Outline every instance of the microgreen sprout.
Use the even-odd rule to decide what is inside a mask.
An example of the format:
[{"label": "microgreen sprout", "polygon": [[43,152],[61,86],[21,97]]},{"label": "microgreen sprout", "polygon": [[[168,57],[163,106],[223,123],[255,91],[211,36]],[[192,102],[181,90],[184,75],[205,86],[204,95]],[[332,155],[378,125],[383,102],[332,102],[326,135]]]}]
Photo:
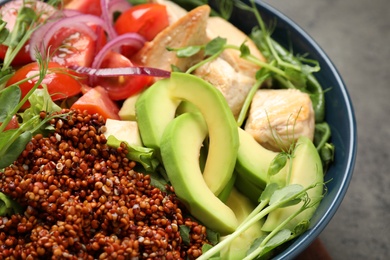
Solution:
[{"label": "microgreen sprout", "polygon": [[279,208],[297,204],[302,201],[304,202],[298,211],[297,211],[290,217],[284,221],[264,238],[257,249],[253,250],[245,259],[253,259],[273,249],[283,243],[294,238],[291,231],[283,229],[286,224],[292,219],[305,210],[313,206],[319,202],[319,200],[311,202],[307,195],[307,191],[323,183],[315,183],[305,188],[297,184],[291,184],[282,188],[278,188],[278,184],[272,183],[267,185],[260,198],[260,202],[256,208],[251,213],[238,227],[235,232],[225,237],[225,239],[201,255],[197,260],[205,260],[217,255],[222,249],[230,244],[233,240],[239,236],[254,224],[266,216],[271,212]]}]

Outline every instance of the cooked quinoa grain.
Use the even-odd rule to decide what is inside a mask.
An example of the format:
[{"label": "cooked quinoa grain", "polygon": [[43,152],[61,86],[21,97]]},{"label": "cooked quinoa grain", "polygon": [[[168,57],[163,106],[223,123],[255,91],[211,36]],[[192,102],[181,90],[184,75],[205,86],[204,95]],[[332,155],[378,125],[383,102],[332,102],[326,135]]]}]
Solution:
[{"label": "cooked quinoa grain", "polygon": [[[206,228],[195,221],[184,217],[186,213],[174,193],[160,190],[150,185],[150,176],[134,171],[135,163],[126,158],[126,147],[122,146],[116,149],[107,146],[104,131],[104,119],[100,116],[78,111],[64,110],[60,113],[70,113],[66,119],[57,118],[50,121],[56,131],[47,137],[36,135],[27,146],[15,163],[0,173],[0,191],[16,200],[24,209],[24,213],[0,218],[0,259],[187,259],[194,259],[200,255],[202,245],[208,242],[206,236]],[[183,224],[190,228],[190,245],[184,243],[179,230]],[[172,191],[171,186],[166,189]]]}]

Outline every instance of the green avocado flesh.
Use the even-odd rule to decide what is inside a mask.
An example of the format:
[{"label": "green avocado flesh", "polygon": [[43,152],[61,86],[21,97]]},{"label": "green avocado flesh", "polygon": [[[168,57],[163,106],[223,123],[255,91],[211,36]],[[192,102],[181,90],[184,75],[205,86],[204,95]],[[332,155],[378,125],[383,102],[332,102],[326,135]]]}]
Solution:
[{"label": "green avocado flesh", "polygon": [[195,76],[188,74],[177,72],[172,72],[170,78],[158,81],[144,92],[139,98],[136,104],[136,114],[142,140],[145,146],[153,148],[159,151],[162,134],[166,127],[176,116],[178,107],[182,101],[189,102],[199,110],[206,122],[208,128],[209,138],[209,147],[207,159],[204,167],[203,176],[209,188],[214,194],[218,195],[224,188],[231,178],[236,161],[239,142],[237,127],[234,117],[225,99],[219,90],[210,84]]},{"label": "green avocado flesh", "polygon": [[239,140],[240,142],[235,169],[241,178],[246,180],[251,183],[255,186],[262,190],[263,190],[269,181],[267,175],[268,169],[272,161],[278,153],[269,150],[263,147],[247,132],[240,128],[239,129]]},{"label": "green avocado flesh", "polygon": [[225,235],[233,232],[237,226],[237,220],[234,212],[217,197],[212,192],[208,187],[202,175],[199,164],[199,155],[202,144],[208,133],[207,125],[200,113],[184,113],[171,121],[166,128],[163,134],[161,142],[161,149],[162,159],[168,176],[177,195],[185,205],[191,214],[207,226],[223,235]]},{"label": "green avocado flesh", "polygon": [[136,94],[128,98],[124,101],[122,106],[118,114],[119,114],[120,119],[123,120],[135,121],[136,119],[135,104],[140,94]]},{"label": "green avocado flesh", "polygon": [[[300,184],[305,188],[313,184],[318,184],[318,185],[307,191],[308,195],[312,202],[321,200],[323,196],[323,182],[324,180],[322,163],[319,155],[314,145],[311,140],[304,136],[301,136],[298,140],[296,146],[292,163],[291,174],[289,181],[288,179],[287,172],[283,173],[286,180],[286,184]],[[299,204],[283,208],[276,209],[269,214],[261,230],[270,232],[300,208],[303,202],[299,203]],[[310,220],[319,204],[318,202],[316,205],[302,212],[288,223],[284,228],[291,230],[293,230],[296,225],[305,220]]]},{"label": "green avocado flesh", "polygon": [[[221,259],[232,260],[243,259],[246,255],[247,252],[254,241],[256,239],[266,234],[267,233],[261,230],[264,220],[262,219],[254,224],[233,241],[229,246],[224,248],[221,252]],[[238,222],[241,223],[246,219],[255,208],[255,204],[254,204],[245,196],[235,189],[233,189],[226,203],[232,209],[236,215]],[[223,240],[223,236],[221,239]]]}]

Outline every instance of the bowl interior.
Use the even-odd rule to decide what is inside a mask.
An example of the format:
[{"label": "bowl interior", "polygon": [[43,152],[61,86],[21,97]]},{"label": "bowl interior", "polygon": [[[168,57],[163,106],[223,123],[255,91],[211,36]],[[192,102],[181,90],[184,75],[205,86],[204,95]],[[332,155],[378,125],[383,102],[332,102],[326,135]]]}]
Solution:
[{"label": "bowl interior", "polygon": [[[294,53],[309,54],[309,58],[319,61],[321,68],[320,72],[314,74],[324,89],[330,89],[325,93],[326,103],[326,120],[330,125],[332,132],[331,142],[335,145],[335,161],[329,169],[325,177],[327,192],[323,200],[319,206],[312,220],[310,229],[291,243],[281,252],[274,259],[291,259],[295,257],[311,244],[314,240],[322,231],[333,217],[344,197],[350,182],[352,175],[355,161],[357,140],[356,133],[356,122],[352,104],[346,87],[339,73],[331,61],[326,54],[308,34],[288,17],[269,5],[260,1],[256,1],[257,6],[266,24],[275,23],[275,29],[272,36],[275,40],[287,48],[292,48]],[[257,25],[255,18],[245,11],[235,8],[231,22],[245,32],[250,34],[251,28]]]}]

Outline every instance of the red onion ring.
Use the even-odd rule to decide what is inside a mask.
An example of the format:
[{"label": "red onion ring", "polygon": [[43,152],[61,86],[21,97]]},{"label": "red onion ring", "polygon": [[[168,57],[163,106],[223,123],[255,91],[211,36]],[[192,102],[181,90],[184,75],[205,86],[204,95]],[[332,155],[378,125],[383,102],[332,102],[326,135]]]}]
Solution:
[{"label": "red onion ring", "polygon": [[97,54],[92,64],[92,68],[99,68],[105,56],[109,51],[114,50],[123,45],[129,45],[137,48],[138,49],[142,48],[146,40],[140,35],[136,33],[127,33],[119,36],[118,36],[107,43],[105,45]]},{"label": "red onion ring", "polygon": [[114,14],[116,11],[121,12],[123,12],[132,7],[132,6],[128,1],[124,0],[110,0],[108,4],[108,10],[113,20]]},{"label": "red onion ring", "polygon": [[109,3],[108,5],[108,0],[100,0],[101,10],[102,8],[102,14],[101,16],[102,18],[105,22],[107,26],[107,32],[110,38],[113,39],[117,36],[117,34],[113,26],[113,17],[110,17],[108,9]]},{"label": "red onion ring", "polygon": [[85,74],[91,76],[104,77],[127,76],[141,76],[141,75],[165,78],[170,77],[171,72],[169,71],[159,69],[155,68],[145,67],[131,67],[109,68],[104,68],[96,69],[88,67],[76,66],[69,66],[69,68],[80,74]]}]

